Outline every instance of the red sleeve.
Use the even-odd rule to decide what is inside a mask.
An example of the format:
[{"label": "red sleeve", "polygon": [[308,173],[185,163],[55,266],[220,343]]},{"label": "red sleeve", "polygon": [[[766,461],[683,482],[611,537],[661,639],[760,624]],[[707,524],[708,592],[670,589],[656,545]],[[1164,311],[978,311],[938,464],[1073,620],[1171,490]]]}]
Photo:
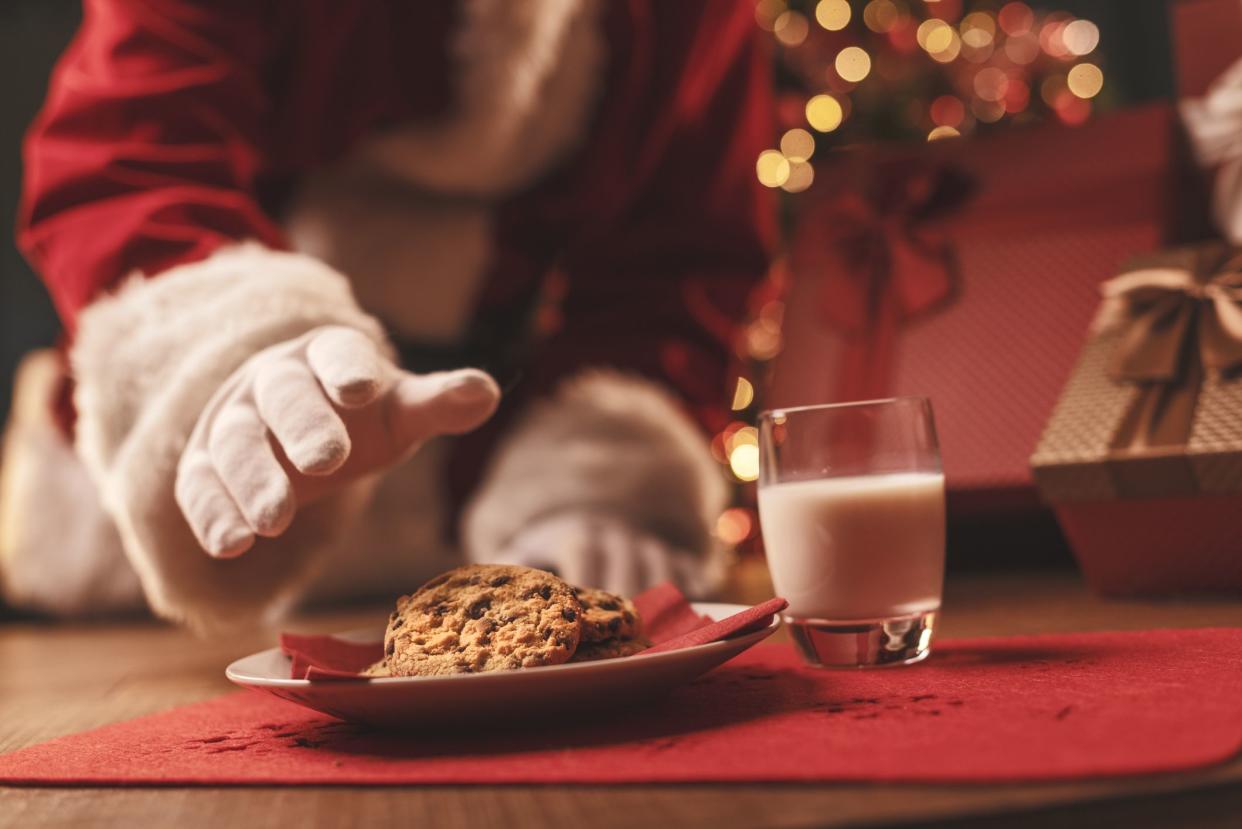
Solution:
[{"label": "red sleeve", "polygon": [[769,56],[748,4],[656,4],[653,69],[648,73],[649,104],[636,132],[636,167],[625,172],[640,180],[633,200],[610,228],[563,262],[568,278],[563,327],[541,351],[541,373],[562,377],[584,366],[607,365],[660,380],[684,398],[699,421],[714,429],[725,412],[736,325],[745,314],[747,297],[765,273],[775,231],[774,200],[755,178],[755,160],[762,150],[773,145],[774,120]]},{"label": "red sleeve", "polygon": [[226,242],[252,237],[273,246],[284,246],[280,230],[258,205],[253,188],[267,157],[264,115],[270,108],[261,79],[270,48],[272,21],[264,19],[266,4],[251,0],[86,0],[83,25],[54,70],[46,103],[26,138],[24,193],[18,228],[19,245],[46,281],[66,327],[73,329],[77,312],[99,292],[136,268],[151,274],[178,263],[201,258]]}]

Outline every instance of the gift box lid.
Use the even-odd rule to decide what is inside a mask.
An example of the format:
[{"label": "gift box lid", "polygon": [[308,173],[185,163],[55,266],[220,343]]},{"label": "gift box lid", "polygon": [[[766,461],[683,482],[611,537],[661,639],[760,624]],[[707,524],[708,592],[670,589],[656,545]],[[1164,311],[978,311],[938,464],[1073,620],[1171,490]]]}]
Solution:
[{"label": "gift box lid", "polygon": [[1032,471],[1043,498],[1052,502],[1180,496],[1242,494],[1242,255],[1214,242],[1135,259],[1121,275],[1100,287],[1105,297],[1085,345],[1031,458]]}]

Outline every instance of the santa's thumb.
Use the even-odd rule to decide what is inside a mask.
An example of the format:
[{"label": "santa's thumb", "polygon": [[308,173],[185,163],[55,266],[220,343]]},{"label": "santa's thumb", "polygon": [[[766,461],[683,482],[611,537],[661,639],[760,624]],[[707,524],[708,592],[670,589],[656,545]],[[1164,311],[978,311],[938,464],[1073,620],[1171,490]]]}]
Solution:
[{"label": "santa's thumb", "polygon": [[501,392],[495,381],[485,372],[475,369],[461,370],[421,375],[403,372],[390,393],[390,423],[395,438],[400,444],[409,445],[440,434],[461,434],[475,429],[493,414],[499,402]]}]

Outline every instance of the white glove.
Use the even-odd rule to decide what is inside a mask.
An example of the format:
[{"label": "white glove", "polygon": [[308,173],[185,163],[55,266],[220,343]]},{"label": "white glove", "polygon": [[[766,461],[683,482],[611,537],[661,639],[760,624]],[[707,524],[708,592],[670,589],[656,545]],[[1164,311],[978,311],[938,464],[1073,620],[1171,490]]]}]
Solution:
[{"label": "white glove", "polygon": [[361,476],[399,462],[430,436],[468,432],[486,420],[496,408],[500,393],[494,381],[482,371],[470,369],[424,375],[403,372],[382,355],[371,339],[350,327],[326,326],[259,352],[232,374],[211,398],[199,418],[180,459],[175,486],[175,499],[199,544],[210,555],[222,558],[238,556],[254,545],[256,536],[276,537],[290,526],[298,506],[333,492]]},{"label": "white glove", "polygon": [[1232,242],[1242,242],[1242,60],[1238,60],[1215,80],[1204,97],[1181,101],[1180,108],[1197,159],[1204,168],[1218,167],[1213,187],[1212,202],[1213,217],[1220,231]]},{"label": "white glove", "polygon": [[608,513],[576,510],[558,513],[530,524],[522,530],[494,558],[494,563],[517,564],[553,571],[572,585],[600,588],[631,597],[647,588],[666,581],[673,581],[688,595],[695,597],[709,594],[720,581],[720,562],[712,556],[701,556],[676,548],[659,538],[634,527],[629,522]]}]

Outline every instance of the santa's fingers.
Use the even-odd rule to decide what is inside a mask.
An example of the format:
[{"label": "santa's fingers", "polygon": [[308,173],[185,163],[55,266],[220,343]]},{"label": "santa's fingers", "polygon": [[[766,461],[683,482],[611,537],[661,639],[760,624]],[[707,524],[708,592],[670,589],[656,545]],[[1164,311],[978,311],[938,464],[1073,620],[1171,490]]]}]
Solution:
[{"label": "santa's fingers", "polygon": [[190,451],[183,455],[179,464],[174,489],[175,499],[197,541],[204,551],[216,558],[230,558],[242,554],[254,544],[255,536],[218,476],[206,451]]},{"label": "santa's fingers", "polygon": [[491,416],[499,402],[500,391],[494,380],[484,372],[474,369],[419,375],[403,372],[389,396],[387,417],[391,435],[401,450],[436,435],[464,433],[476,428]]},{"label": "santa's fingers", "polygon": [[217,474],[251,530],[259,536],[274,537],[284,532],[292,521],[296,510],[296,503],[290,480],[274,454],[266,427],[253,407],[243,404],[224,407],[212,424],[208,441],[208,452]]},{"label": "santa's fingers", "polygon": [[345,425],[306,364],[296,359],[278,359],[264,365],[258,371],[253,384],[254,398],[259,414],[295,468],[306,475],[325,475],[336,471],[346,462],[351,450],[351,440]]},{"label": "santa's fingers", "polygon": [[330,326],[319,330],[307,346],[307,362],[329,398],[343,408],[356,408],[373,402],[383,390],[385,381],[392,372],[373,341],[357,330],[341,326]]}]

